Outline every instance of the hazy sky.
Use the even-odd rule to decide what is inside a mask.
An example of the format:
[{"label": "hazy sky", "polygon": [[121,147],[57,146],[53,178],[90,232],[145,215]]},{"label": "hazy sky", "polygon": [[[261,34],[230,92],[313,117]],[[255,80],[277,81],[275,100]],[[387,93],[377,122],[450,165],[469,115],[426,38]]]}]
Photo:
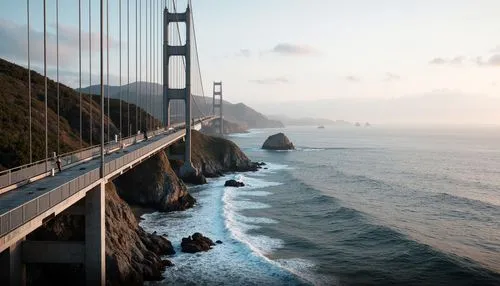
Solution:
[{"label": "hazy sky", "polygon": [[[445,90],[472,96],[479,95],[500,98],[500,16],[500,1],[496,0],[309,0],[261,0],[245,1],[223,0],[211,1],[193,0],[196,30],[203,76],[207,95],[211,96],[211,81],[224,81],[224,96],[228,101],[248,103],[255,106],[263,106],[265,102],[298,101],[323,99],[388,98],[420,95]],[[26,51],[21,50],[26,36],[26,1],[0,1],[0,56],[24,64]],[[61,0],[61,26],[64,31],[65,42],[62,49],[66,59],[62,60],[63,80],[75,87],[77,82],[75,75],[78,68],[75,32],[78,26],[78,0]],[[41,0],[32,1],[32,30],[41,32]],[[111,36],[115,48],[118,42],[117,16],[111,16]],[[48,10],[50,31],[54,31],[54,0],[46,0],[53,8]],[[93,0],[93,19],[98,20],[98,1]],[[88,19],[85,15],[83,22],[84,30],[88,32]],[[131,0],[131,15],[135,16],[135,1]],[[110,0],[110,6],[118,8],[118,0]],[[96,51],[93,73],[98,71]],[[93,31],[97,31],[99,22],[93,21]],[[83,0],[85,13],[89,1]],[[185,7],[185,1],[179,1],[178,6]],[[38,59],[33,50],[34,66]],[[113,74],[118,75],[117,68],[112,68]],[[84,63],[89,61],[84,53]],[[132,67],[132,79],[136,75]],[[115,75],[112,83],[118,83]],[[55,64],[54,57],[48,60]],[[89,70],[85,64],[84,73]]]}]

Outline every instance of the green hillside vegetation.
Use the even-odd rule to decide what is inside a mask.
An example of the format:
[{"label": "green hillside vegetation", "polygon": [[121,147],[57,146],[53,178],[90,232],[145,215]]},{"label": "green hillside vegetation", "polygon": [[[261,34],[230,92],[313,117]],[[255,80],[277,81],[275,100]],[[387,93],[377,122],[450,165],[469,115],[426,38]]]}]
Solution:
[{"label": "green hillside vegetation", "polygon": [[[2,136],[0,136],[0,170],[14,167],[29,163],[29,113],[28,70],[16,64],[0,59],[0,117]],[[92,139],[94,145],[100,143],[100,97],[96,96],[90,102],[88,94],[82,94],[82,146],[80,146],[80,109],[79,92],[60,83],[60,154],[74,151],[89,146],[90,138],[90,109],[93,115],[92,122],[93,126]],[[45,113],[44,76],[31,70],[32,102],[32,139],[33,161],[45,159]],[[49,156],[57,150],[57,82],[48,79],[48,142]],[[119,100],[113,99],[110,103],[111,110],[110,135],[118,134],[119,118]],[[123,135],[128,135],[126,123],[128,114],[126,102],[122,104]],[[132,129],[135,133],[135,116],[136,106],[131,104],[130,111]],[[143,110],[139,109],[142,125],[145,126],[147,116]],[[108,119],[105,115],[105,134],[107,134]],[[107,99],[105,108],[107,112]],[[155,125],[160,124],[156,121]]]}]

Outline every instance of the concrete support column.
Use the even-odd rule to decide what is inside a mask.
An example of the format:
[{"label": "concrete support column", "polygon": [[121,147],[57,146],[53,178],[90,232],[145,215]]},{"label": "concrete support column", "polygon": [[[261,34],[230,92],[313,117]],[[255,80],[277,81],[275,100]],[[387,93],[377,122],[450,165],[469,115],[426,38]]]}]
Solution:
[{"label": "concrete support column", "polygon": [[14,286],[21,285],[26,285],[26,267],[22,259],[22,243],[23,239],[10,246],[9,248],[0,253],[0,285],[10,285]]},{"label": "concrete support column", "polygon": [[102,183],[93,189],[87,192],[85,199],[85,265],[86,285],[105,285],[106,280],[105,277],[105,185],[103,181]]}]

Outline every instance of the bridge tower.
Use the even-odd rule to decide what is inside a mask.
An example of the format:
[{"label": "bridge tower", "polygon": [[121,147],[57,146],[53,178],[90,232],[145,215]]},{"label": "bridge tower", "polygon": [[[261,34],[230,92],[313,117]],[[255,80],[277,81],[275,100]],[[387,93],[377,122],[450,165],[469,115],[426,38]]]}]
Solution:
[{"label": "bridge tower", "polygon": [[[191,161],[191,127],[192,123],[191,104],[191,14],[189,5],[184,13],[171,13],[166,7],[164,10],[164,37],[163,50],[164,58],[163,67],[164,83],[163,90],[164,114],[163,122],[165,126],[170,126],[170,102],[173,100],[180,100],[184,101],[185,111],[185,126],[186,130],[185,141],[185,147],[184,164],[180,170],[181,177],[186,177],[196,173]],[[177,56],[183,57],[185,73],[184,87],[173,87],[170,82],[169,71],[170,57]],[[169,40],[169,24],[174,24],[181,23],[185,23],[185,44],[174,45],[170,45]]]},{"label": "bridge tower", "polygon": [[224,135],[223,120],[223,103],[222,86],[222,82],[214,82],[213,85],[213,114],[216,115],[216,111],[218,111],[219,115],[219,120],[215,121],[215,126],[218,127],[220,135]]}]

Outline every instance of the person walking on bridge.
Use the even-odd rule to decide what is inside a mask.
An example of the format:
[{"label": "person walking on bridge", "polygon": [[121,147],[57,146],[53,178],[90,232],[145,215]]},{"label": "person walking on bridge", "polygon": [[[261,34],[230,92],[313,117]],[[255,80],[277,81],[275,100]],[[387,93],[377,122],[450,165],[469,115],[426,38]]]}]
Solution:
[{"label": "person walking on bridge", "polygon": [[62,172],[61,165],[61,161],[60,156],[58,156],[56,162],[57,167],[59,172]]}]

